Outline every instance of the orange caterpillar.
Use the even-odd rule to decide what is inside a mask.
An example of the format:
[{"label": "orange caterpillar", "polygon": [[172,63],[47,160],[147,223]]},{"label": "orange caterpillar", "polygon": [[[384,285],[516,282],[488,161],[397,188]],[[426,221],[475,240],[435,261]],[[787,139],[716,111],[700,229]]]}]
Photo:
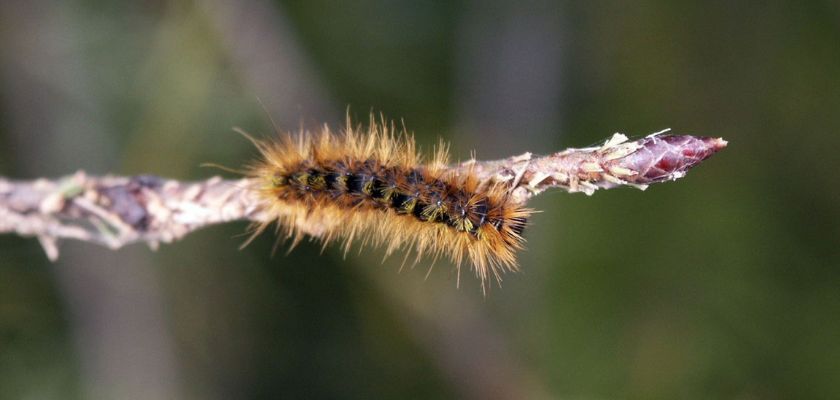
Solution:
[{"label": "orange caterpillar", "polygon": [[[341,239],[346,254],[354,240],[386,248],[386,256],[400,249],[406,251],[406,259],[412,250],[416,252],[415,264],[425,255],[435,260],[442,256],[449,258],[459,269],[466,257],[485,286],[491,276],[500,281],[501,273],[517,270],[515,254],[525,244],[522,234],[531,211],[510,200],[508,186],[480,181],[470,169],[448,169],[448,148],[442,144],[427,163],[417,154],[414,138],[405,133],[395,135],[393,126],[373,121],[364,131],[348,122],[343,132],[333,133],[325,125],[319,133],[285,134],[277,141],[252,140],[261,153],[261,158],[250,166],[248,174],[257,185],[256,190],[271,220],[296,244],[308,234],[327,244]],[[256,225],[254,236],[263,231],[271,222]]]}]

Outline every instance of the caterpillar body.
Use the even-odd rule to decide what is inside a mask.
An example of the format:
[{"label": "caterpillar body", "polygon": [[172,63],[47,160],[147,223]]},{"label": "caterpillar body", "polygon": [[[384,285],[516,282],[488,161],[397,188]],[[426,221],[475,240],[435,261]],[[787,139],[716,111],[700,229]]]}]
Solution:
[{"label": "caterpillar body", "polygon": [[[457,266],[459,278],[461,265],[467,262],[485,287],[490,277],[500,281],[502,273],[517,270],[516,254],[524,245],[523,232],[532,211],[511,199],[509,184],[480,181],[470,168],[449,168],[448,147],[441,142],[428,162],[418,153],[413,137],[404,131],[397,133],[393,125],[372,120],[367,128],[353,127],[349,120],[345,128],[337,134],[325,126],[315,133],[286,134],[272,141],[251,139],[262,156],[247,169],[269,221],[277,221],[277,229],[296,244],[308,234],[325,245],[342,240],[345,254],[354,242],[384,247],[386,257],[396,251],[405,251],[404,263],[415,252],[414,264],[427,255],[432,261],[446,257]],[[254,236],[263,231],[271,222],[256,224]]]}]

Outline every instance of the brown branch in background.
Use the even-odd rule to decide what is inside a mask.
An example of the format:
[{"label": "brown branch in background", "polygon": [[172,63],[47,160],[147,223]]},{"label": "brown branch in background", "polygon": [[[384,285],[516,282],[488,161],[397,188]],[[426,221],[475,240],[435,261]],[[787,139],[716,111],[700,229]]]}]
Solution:
[{"label": "brown branch in background", "polygon": [[[80,172],[57,180],[13,181],[0,178],[0,232],[37,237],[51,260],[58,258],[57,240],[74,239],[96,243],[115,249],[134,242],[145,242],[155,249],[160,242],[169,243],[205,226],[238,220],[264,221],[265,217],[254,191],[250,190],[254,183],[248,179],[226,180],[216,177],[201,182],[182,182],[151,176],[121,177],[93,177]],[[472,169],[481,182],[502,182],[511,186],[511,193],[515,200],[523,203],[532,197],[550,188],[560,188],[570,192],[582,192],[591,195],[596,189],[629,186],[644,189],[650,184],[682,178],[688,170],[726,146],[727,142],[719,138],[655,134],[630,142],[624,135],[616,134],[601,146],[581,149],[570,149],[543,157],[534,157],[529,153],[495,161],[470,161],[454,166],[454,170]],[[317,227],[309,227],[310,233],[318,235]]]}]

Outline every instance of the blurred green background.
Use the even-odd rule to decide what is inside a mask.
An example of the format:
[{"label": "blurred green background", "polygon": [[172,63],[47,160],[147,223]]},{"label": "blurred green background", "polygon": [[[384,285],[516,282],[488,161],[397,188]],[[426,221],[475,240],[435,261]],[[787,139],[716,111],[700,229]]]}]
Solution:
[{"label": "blurred green background", "polygon": [[256,155],[249,143],[231,131],[234,125],[259,134],[271,134],[270,115],[283,130],[342,123],[347,105],[362,120],[373,110],[404,121],[426,148],[440,137],[452,141],[455,158],[494,158],[528,151],[543,153],[597,143],[616,131],[641,136],[671,126],[676,132],[725,137],[731,146],[680,181],[640,190],[602,191],[591,197],[556,192],[540,196],[531,204],[542,211],[527,232],[528,250],[521,255],[522,273],[510,275],[484,299],[475,280],[465,279],[457,289],[451,265],[439,263],[425,281],[426,266],[399,272],[399,256],[382,263],[379,249],[347,256],[306,242],[287,256],[269,256],[274,238],[267,234],[240,252],[245,222],[210,228],[154,252],[139,244],[116,252],[77,242],[62,243],[62,259],[50,264],[34,239],[0,236],[0,399],[454,398],[475,399],[736,398],[743,399],[840,398],[840,156],[840,4],[829,1],[729,2],[377,1],[45,1],[3,0],[0,4],[0,174],[21,179],[61,176],[82,169],[94,174],[156,174],[179,179],[203,179],[219,171],[197,167],[202,161],[238,166]]}]

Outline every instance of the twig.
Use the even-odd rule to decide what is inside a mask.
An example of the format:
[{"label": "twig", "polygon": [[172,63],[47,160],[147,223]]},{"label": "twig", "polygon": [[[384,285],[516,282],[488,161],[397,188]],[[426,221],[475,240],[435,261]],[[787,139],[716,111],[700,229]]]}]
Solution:
[{"label": "twig", "polygon": [[[80,172],[57,180],[12,181],[0,177],[0,232],[37,237],[51,260],[58,258],[57,240],[72,239],[97,243],[113,249],[135,242],[145,242],[154,249],[162,242],[169,243],[205,226],[238,220],[264,221],[266,217],[252,188],[256,183],[250,179],[226,180],[216,177],[201,182],[183,182],[151,176],[119,177],[110,176],[94,177]],[[726,146],[724,139],[659,134],[662,132],[629,142],[624,135],[616,134],[601,146],[581,149],[570,149],[543,157],[534,157],[529,153],[495,161],[469,161],[452,167],[454,171],[472,170],[482,183],[509,182],[512,198],[521,203],[550,188],[560,188],[570,192],[582,192],[591,195],[596,189],[629,186],[644,189],[650,184],[673,180],[683,177],[686,171]],[[309,227],[310,234],[319,235],[317,228]]]}]

